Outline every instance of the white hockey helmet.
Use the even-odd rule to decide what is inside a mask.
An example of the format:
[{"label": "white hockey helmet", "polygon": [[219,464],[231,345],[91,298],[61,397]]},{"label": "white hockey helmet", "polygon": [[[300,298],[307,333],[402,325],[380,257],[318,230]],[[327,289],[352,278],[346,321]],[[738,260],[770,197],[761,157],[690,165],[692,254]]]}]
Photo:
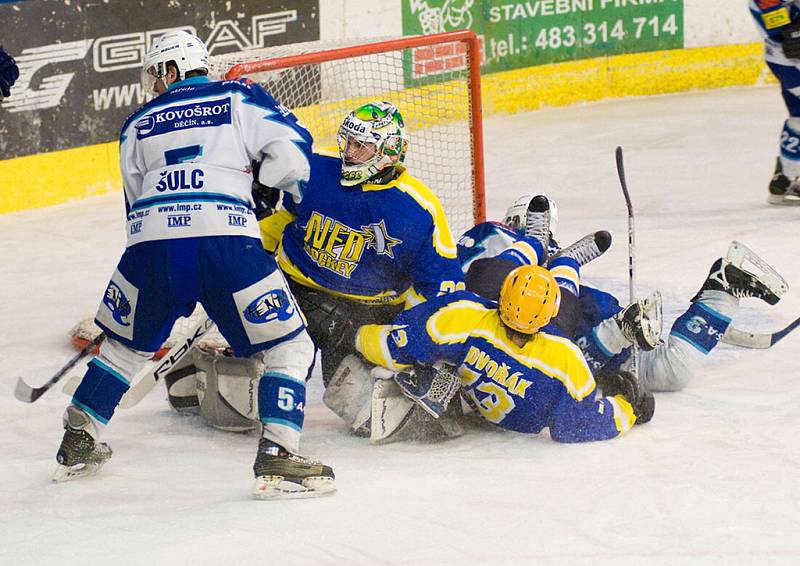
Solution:
[{"label": "white hockey helmet", "polygon": [[167,72],[167,63],[174,63],[179,73],[179,80],[185,78],[187,73],[191,71],[202,70],[207,71],[209,66],[208,60],[209,56],[206,46],[199,38],[182,30],[170,31],[159,37],[153,42],[143,59],[142,76],[142,84],[147,92],[151,92],[157,80],[164,77]]},{"label": "white hockey helmet", "polygon": [[558,209],[555,201],[543,193],[533,193],[519,198],[507,209],[503,221],[505,225],[517,232],[524,232],[526,224],[526,216],[529,204],[533,198],[540,195],[546,197],[549,203],[550,221],[549,231],[552,239],[554,238],[558,222]]},{"label": "white hockey helmet", "polygon": [[342,185],[349,186],[360,184],[368,181],[387,168],[396,166],[404,161],[408,145],[403,117],[395,105],[388,102],[375,101],[358,107],[345,118],[338,131],[337,138],[342,165],[340,181]]}]

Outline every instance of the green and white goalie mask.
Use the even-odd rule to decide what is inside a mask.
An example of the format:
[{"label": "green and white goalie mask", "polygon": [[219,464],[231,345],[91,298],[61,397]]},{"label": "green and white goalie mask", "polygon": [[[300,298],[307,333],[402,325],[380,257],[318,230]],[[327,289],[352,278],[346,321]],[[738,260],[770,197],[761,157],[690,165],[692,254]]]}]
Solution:
[{"label": "green and white goalie mask", "polygon": [[408,144],[402,115],[393,104],[386,102],[372,102],[359,107],[347,116],[339,129],[337,138],[342,165],[341,176],[341,184],[347,186],[357,185],[371,180],[389,167],[394,167],[404,161]]}]

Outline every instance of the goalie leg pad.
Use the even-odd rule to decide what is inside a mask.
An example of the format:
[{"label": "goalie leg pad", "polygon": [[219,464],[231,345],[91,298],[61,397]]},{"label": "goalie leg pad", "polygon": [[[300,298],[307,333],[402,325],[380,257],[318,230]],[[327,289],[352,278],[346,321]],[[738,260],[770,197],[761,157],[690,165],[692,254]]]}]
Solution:
[{"label": "goalie leg pad", "polygon": [[[210,425],[223,430],[235,432],[246,432],[257,428],[258,403],[257,390],[257,383],[262,370],[257,360],[250,358],[236,358],[214,356],[206,370],[197,373],[197,389],[200,400],[200,415]],[[201,356],[211,356],[202,352]]]},{"label": "goalie leg pad", "polygon": [[200,373],[205,374],[207,367],[201,369],[195,364],[201,361],[196,362],[197,350],[192,350],[185,355],[171,371],[163,377],[167,388],[169,405],[178,412],[195,414],[199,411],[200,401],[198,394],[198,381]]},{"label": "goalie leg pad", "polygon": [[206,423],[222,430],[237,432],[253,430],[258,427],[258,413],[256,388],[256,380],[262,375],[262,367],[258,360],[250,358],[235,358],[222,356],[200,350],[194,350],[188,354],[188,360],[184,359],[165,377],[170,405],[179,412],[199,413]]},{"label": "goalie leg pad", "polygon": [[344,358],[333,375],[323,395],[324,404],[347,423],[356,434],[364,427],[369,427],[373,392],[373,379],[368,366],[361,357],[351,354]]},{"label": "goalie leg pad", "polygon": [[428,442],[461,436],[465,432],[458,419],[460,415],[460,403],[451,403],[449,409],[440,418],[435,418],[407,396],[393,379],[387,379],[380,372],[387,372],[381,368],[377,368],[373,372],[376,378],[373,389],[370,443],[383,444],[407,440]]}]

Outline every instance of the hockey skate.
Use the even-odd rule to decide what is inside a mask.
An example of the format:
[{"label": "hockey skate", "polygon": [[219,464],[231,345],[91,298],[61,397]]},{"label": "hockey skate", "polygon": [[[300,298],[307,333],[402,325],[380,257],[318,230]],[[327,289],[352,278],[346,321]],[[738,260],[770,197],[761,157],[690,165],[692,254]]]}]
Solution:
[{"label": "hockey skate", "polygon": [[[549,247],[550,221],[550,204],[548,198],[543,195],[537,195],[529,202],[526,216],[525,235],[536,239],[541,243],[546,256]],[[541,259],[540,263],[544,263],[547,257]]]},{"label": "hockey skate", "polygon": [[788,290],[788,284],[769,264],[741,243],[734,241],[730,244],[726,257],[716,260],[710,270],[709,274],[700,290],[693,298],[693,302],[698,300],[704,291],[709,290],[723,291],[737,298],[751,297],[760,299],[771,305],[775,305]]},{"label": "hockey skate", "polygon": [[624,337],[644,351],[649,351],[655,348],[659,343],[663,325],[662,310],[662,300],[660,292],[654,291],[650,296],[643,300],[639,300],[632,303],[613,317]]},{"label": "hockey skate", "polygon": [[106,443],[97,442],[87,430],[91,425],[90,417],[83,411],[72,405],[67,408],[64,418],[64,424],[65,432],[56,457],[59,464],[52,479],[53,482],[63,482],[94,474],[111,458],[112,451]]},{"label": "hockey skate", "polygon": [[281,446],[263,437],[259,441],[258,451],[253,468],[256,480],[252,495],[258,499],[273,499],[314,497],[331,493],[336,490],[335,481],[335,476],[331,467],[298,455],[290,453]]},{"label": "hockey skate", "polygon": [[577,261],[581,267],[582,266],[599,257],[605,253],[610,247],[612,240],[611,234],[605,230],[601,230],[587,235],[569,246],[562,249],[550,258],[550,262],[560,257],[569,257]]},{"label": "hockey skate", "polygon": [[777,158],[776,165],[773,177],[769,185],[769,191],[768,200],[769,204],[778,205],[800,205],[800,178],[791,179],[783,174],[780,158]]}]

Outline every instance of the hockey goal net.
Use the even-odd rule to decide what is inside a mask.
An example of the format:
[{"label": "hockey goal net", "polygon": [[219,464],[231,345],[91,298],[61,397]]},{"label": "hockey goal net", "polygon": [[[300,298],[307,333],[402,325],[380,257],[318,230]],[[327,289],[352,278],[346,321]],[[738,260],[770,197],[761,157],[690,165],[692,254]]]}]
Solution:
[{"label": "hockey goal net", "polygon": [[337,131],[345,116],[357,106],[373,100],[384,100],[394,103],[403,115],[409,140],[406,164],[410,172],[429,186],[442,202],[455,237],[484,219],[483,160],[480,85],[480,57],[479,42],[473,32],[465,30],[425,36],[416,36],[344,46],[321,42],[300,43],[215,56],[210,61],[211,79],[231,79],[245,77],[261,84],[280,103],[292,110],[313,135],[315,147],[335,147]]},{"label": "hockey goal net", "polygon": [[[417,36],[343,45],[326,42],[309,42],[211,56],[209,74],[213,80],[247,78],[262,85],[277,101],[292,110],[313,135],[316,148],[336,147],[336,133],[345,116],[357,106],[373,100],[385,100],[394,103],[403,115],[409,140],[406,164],[410,172],[429,186],[442,203],[455,238],[475,224],[485,220],[483,157],[480,83],[480,45],[475,33],[466,30],[423,36]],[[79,346],[87,343],[101,331],[87,319],[72,330],[73,342]],[[200,309],[191,318],[178,320],[166,347],[185,334],[200,315]],[[204,338],[208,347],[221,348],[226,343],[214,328]]]}]

